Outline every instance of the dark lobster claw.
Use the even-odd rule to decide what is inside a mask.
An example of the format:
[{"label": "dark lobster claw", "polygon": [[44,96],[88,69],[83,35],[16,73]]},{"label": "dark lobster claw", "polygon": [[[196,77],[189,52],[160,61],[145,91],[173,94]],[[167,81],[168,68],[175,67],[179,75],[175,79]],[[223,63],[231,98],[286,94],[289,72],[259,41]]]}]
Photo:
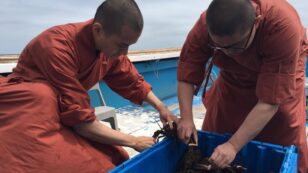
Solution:
[{"label": "dark lobster claw", "polygon": [[176,137],[177,135],[177,126],[175,122],[172,122],[173,127],[172,130],[170,126],[167,122],[160,130],[155,131],[152,137],[157,141],[155,142],[159,142],[159,139],[163,137]]}]

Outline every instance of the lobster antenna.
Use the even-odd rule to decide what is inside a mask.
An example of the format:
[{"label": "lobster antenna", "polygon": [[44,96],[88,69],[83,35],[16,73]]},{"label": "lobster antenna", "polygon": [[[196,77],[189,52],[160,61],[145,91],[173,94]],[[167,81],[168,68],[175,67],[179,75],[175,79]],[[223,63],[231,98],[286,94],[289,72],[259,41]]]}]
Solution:
[{"label": "lobster antenna", "polygon": [[160,129],[162,129],[161,125],[159,123],[156,119],[153,120],[156,122]]}]

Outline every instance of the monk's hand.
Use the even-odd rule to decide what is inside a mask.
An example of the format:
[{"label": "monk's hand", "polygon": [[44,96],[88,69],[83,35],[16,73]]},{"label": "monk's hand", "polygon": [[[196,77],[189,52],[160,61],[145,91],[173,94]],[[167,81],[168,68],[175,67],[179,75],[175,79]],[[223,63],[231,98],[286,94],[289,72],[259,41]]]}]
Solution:
[{"label": "monk's hand", "polygon": [[171,129],[173,129],[173,123],[171,122],[175,122],[177,124],[179,120],[165,105],[161,105],[158,109],[160,115],[160,119],[164,126],[167,122],[169,124]]},{"label": "monk's hand", "polygon": [[190,140],[191,137],[193,137],[195,143],[198,143],[197,131],[192,118],[181,118],[178,123],[178,131],[177,129],[178,136],[183,142],[187,144]]},{"label": "monk's hand", "polygon": [[210,158],[218,167],[223,168],[224,168],[231,163],[234,159],[238,151],[237,150],[229,141],[225,143],[216,147]]},{"label": "monk's hand", "polygon": [[133,148],[137,151],[140,152],[150,147],[155,144],[155,139],[153,137],[137,136],[139,137],[135,137],[134,144],[132,147]]}]

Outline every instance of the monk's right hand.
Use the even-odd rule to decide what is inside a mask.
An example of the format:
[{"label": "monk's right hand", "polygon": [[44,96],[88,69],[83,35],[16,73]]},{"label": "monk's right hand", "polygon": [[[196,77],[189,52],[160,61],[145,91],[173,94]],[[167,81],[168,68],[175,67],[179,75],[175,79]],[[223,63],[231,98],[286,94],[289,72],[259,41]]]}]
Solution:
[{"label": "monk's right hand", "polygon": [[178,125],[178,129],[177,134],[178,132],[178,137],[185,143],[187,144],[190,140],[190,139],[192,135],[194,140],[197,144],[198,142],[197,132],[193,121],[191,118],[181,118],[179,121]]},{"label": "monk's right hand", "polygon": [[133,148],[137,151],[140,152],[150,147],[155,144],[155,139],[152,137],[139,136],[135,137],[135,145],[131,147]]}]

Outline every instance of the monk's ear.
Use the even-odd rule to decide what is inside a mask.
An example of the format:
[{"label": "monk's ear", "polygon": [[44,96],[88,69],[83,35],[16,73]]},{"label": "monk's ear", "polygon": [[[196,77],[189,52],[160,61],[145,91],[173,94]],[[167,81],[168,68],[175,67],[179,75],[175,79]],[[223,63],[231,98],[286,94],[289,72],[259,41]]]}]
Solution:
[{"label": "monk's ear", "polygon": [[94,22],[92,28],[93,34],[97,36],[103,34],[104,34],[104,32],[102,24],[98,22]]}]

